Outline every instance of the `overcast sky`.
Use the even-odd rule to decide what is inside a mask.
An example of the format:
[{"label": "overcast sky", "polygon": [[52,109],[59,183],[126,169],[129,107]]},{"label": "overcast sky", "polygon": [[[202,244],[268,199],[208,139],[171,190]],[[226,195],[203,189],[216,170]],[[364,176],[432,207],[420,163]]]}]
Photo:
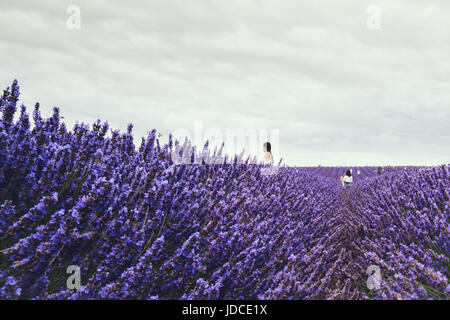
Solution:
[{"label": "overcast sky", "polygon": [[[107,120],[113,128],[123,130],[132,121],[137,141],[154,127],[166,137],[185,128],[194,136],[194,123],[200,123],[206,136],[210,128],[226,136],[227,130],[242,129],[267,131],[276,153],[289,165],[430,165],[450,163],[450,1],[389,0],[383,1],[348,0],[344,1],[326,0],[192,0],[186,1],[160,0],[130,1],[0,0],[0,87],[5,88],[16,78],[20,81],[23,103],[31,110],[35,102],[40,101],[43,115],[50,116],[53,106],[59,106],[69,128],[77,121],[91,123],[97,119]],[[80,29],[68,29],[67,20],[73,24],[74,12],[66,13],[72,3],[81,9]],[[367,10],[371,4],[381,9],[378,30],[375,11]],[[262,157],[262,141],[257,141],[256,156]],[[279,130],[279,138],[270,138],[270,130]],[[247,143],[227,150],[231,152],[242,147],[249,148]]]}]

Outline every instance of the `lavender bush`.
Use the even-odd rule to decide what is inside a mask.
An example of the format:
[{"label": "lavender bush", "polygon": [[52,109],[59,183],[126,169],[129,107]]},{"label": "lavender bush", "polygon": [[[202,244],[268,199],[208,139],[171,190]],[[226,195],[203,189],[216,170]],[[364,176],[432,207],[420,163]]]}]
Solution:
[{"label": "lavender bush", "polygon": [[[56,107],[51,118],[42,118],[38,104],[34,107],[32,124],[24,105],[20,106],[16,120],[19,87],[16,80],[3,94],[0,100],[1,121],[0,126],[0,299],[380,299],[447,299],[449,292],[449,204],[450,178],[448,166],[426,169],[395,170],[390,174],[375,176],[370,168],[363,169],[365,179],[360,179],[348,190],[343,190],[335,177],[318,168],[280,168],[276,175],[261,175],[262,166],[236,156],[224,164],[208,161],[190,165],[174,163],[172,154],[184,152],[177,140],[161,146],[154,129],[137,148],[133,145],[132,126],[124,133],[109,129],[108,124],[97,121],[91,127],[77,123],[72,130],[67,130]],[[367,289],[368,265],[379,265],[382,278],[379,290]],[[67,269],[71,264],[81,268],[81,286],[78,290],[67,288]],[[206,145],[200,156],[221,157],[220,152],[210,153]],[[199,154],[179,155],[193,158]],[[335,168],[339,175],[345,168]]]}]

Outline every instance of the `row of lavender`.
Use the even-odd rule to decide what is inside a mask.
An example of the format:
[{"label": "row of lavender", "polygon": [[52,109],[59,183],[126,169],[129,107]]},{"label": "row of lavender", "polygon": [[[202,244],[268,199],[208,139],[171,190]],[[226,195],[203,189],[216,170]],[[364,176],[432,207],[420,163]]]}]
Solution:
[{"label": "row of lavender", "polygon": [[[52,118],[41,118],[38,104],[33,113],[34,127],[22,106],[17,122],[13,120],[20,89],[15,84],[1,96],[0,153],[0,299],[48,299],[131,298],[150,299],[233,299],[252,298],[275,299],[431,297],[446,298],[448,293],[448,202],[449,184],[448,167],[443,167],[424,173],[409,172],[402,175],[380,177],[359,183],[349,192],[340,189],[340,185],[307,169],[281,168],[276,175],[261,175],[261,166],[242,163],[235,158],[235,164],[215,165],[174,165],[170,154],[176,148],[172,142],[161,147],[154,131],[135,149],[130,125],[128,132],[123,134],[113,130],[107,135],[109,125],[98,122],[91,127],[77,124],[72,131],[67,131],[56,108]],[[386,273],[380,290],[369,290],[366,285],[366,268],[377,263]],[[66,268],[70,265],[80,266],[82,285],[79,290],[68,289]],[[405,236],[406,232],[421,236],[413,241]]]},{"label": "row of lavender", "polygon": [[[1,278],[4,282],[3,297],[40,298],[257,298],[282,284],[279,277],[289,265],[302,258],[302,267],[314,268],[302,273],[307,287],[301,297],[325,296],[327,287],[319,288],[325,272],[319,259],[322,248],[315,249],[317,240],[325,237],[335,221],[329,215],[339,204],[339,190],[305,171],[283,169],[275,176],[261,176],[260,166],[240,164],[228,165],[173,165],[170,157],[172,145],[160,147],[153,131],[136,152],[133,146],[131,132],[122,135],[113,130],[112,137],[106,137],[107,126],[96,123],[92,129],[79,125],[70,133],[59,120],[58,109],[50,119],[41,119],[37,106],[34,112],[35,127],[31,130],[28,117],[23,107],[17,124],[12,121],[18,91],[16,86],[3,95],[2,149],[8,158],[2,166],[1,249]],[[66,267],[70,265],[80,265],[85,285],[77,292],[66,288]]]},{"label": "row of lavender", "polygon": [[425,298],[448,299],[450,291],[448,280],[450,271],[450,228],[449,224],[450,212],[450,172],[447,164],[439,167],[421,168],[410,168],[406,171],[401,171],[396,175],[388,175],[361,182],[358,187],[351,190],[345,202],[354,231],[354,252],[358,252],[358,258],[353,261],[360,270],[368,265],[363,261],[369,261],[381,269],[380,289],[372,295],[378,298],[394,298],[421,299]]}]

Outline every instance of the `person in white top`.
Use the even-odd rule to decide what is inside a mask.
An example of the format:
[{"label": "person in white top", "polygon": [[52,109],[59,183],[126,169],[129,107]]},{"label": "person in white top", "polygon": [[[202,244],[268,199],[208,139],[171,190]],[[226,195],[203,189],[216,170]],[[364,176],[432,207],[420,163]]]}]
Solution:
[{"label": "person in white top", "polygon": [[344,176],[341,177],[341,181],[343,185],[344,188],[346,189],[350,187],[353,181],[353,179],[352,174],[350,170],[347,170]]},{"label": "person in white top", "polygon": [[263,144],[263,150],[265,154],[264,159],[264,164],[268,164],[272,165],[273,163],[273,157],[271,151],[271,146],[270,142],[267,142]]}]

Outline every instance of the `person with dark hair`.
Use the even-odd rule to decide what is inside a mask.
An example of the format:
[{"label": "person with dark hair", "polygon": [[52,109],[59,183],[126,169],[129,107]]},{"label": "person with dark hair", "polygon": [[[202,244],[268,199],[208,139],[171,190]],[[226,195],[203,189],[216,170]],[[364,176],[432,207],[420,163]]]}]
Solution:
[{"label": "person with dark hair", "polygon": [[347,170],[344,175],[344,176],[341,177],[341,180],[343,184],[343,187],[346,189],[350,187],[353,181],[352,173],[351,170]]},{"label": "person with dark hair", "polygon": [[270,142],[267,142],[263,144],[263,150],[265,154],[264,159],[264,164],[273,164],[273,156],[271,152],[271,146]]}]

